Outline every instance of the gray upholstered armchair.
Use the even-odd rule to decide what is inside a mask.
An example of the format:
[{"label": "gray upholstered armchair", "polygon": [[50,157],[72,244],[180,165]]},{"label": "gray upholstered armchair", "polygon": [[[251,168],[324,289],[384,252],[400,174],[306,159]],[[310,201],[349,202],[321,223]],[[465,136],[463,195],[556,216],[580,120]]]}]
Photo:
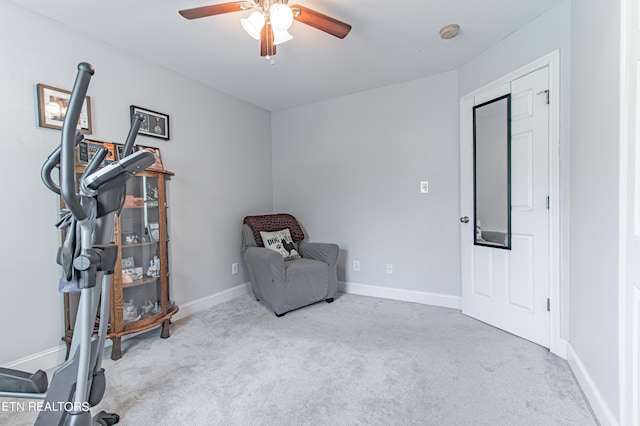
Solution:
[{"label": "gray upholstered armchair", "polygon": [[[303,241],[305,237],[303,230],[295,218],[288,214],[269,214],[271,215],[248,216],[243,219],[243,252],[255,297],[279,317],[290,311],[323,300],[331,304],[337,292],[337,258],[339,249],[336,244],[320,243],[311,243]],[[271,248],[266,248],[262,236],[276,235],[276,238],[268,238],[267,244],[276,243],[283,254]],[[281,239],[278,231],[289,230],[290,238]],[[290,254],[293,258],[285,260]]]}]

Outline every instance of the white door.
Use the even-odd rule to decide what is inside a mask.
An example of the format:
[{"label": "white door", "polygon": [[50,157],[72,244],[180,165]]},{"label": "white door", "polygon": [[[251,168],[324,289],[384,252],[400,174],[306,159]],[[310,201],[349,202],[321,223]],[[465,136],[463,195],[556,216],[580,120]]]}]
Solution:
[{"label": "white door", "polygon": [[[549,143],[548,66],[509,82],[505,90],[511,92],[511,250],[474,245],[473,190],[473,155],[468,152],[473,149],[472,135],[467,134],[461,135],[461,195],[462,307],[465,314],[546,347],[550,346],[550,319],[548,309],[548,301],[550,290],[549,239],[549,213],[548,206],[549,184]],[[485,93],[476,96],[475,105],[487,101]],[[472,114],[469,110],[460,114]],[[467,223],[465,216],[471,218]]]}]

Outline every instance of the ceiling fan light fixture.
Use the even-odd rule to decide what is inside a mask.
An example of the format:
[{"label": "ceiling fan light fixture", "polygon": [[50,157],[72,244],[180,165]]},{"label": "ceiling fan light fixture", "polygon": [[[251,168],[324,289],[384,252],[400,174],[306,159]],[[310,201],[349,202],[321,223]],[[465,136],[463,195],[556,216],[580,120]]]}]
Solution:
[{"label": "ceiling fan light fixture", "polygon": [[335,37],[342,39],[346,37],[352,29],[351,25],[306,7],[296,4],[288,6],[289,0],[239,0],[180,10],[177,12],[184,18],[190,20],[242,11],[249,11],[246,18],[240,19],[242,26],[249,35],[260,42],[260,56],[264,57],[271,61],[276,52],[276,45],[290,40],[294,37],[288,32],[294,20]]},{"label": "ceiling fan light fixture", "polygon": [[241,19],[241,23],[246,32],[253,38],[257,40],[261,40],[260,39],[261,30],[265,23],[264,17],[262,13],[258,11],[254,11],[248,18]]},{"label": "ceiling fan light fixture", "polygon": [[293,39],[293,37],[286,29],[284,30],[276,30],[274,27],[273,31],[274,37],[273,43],[274,45],[278,45]]},{"label": "ceiling fan light fixture", "polygon": [[274,29],[280,31],[284,31],[288,30],[291,26],[294,18],[292,10],[287,5],[279,3],[271,5],[269,12],[270,17],[270,21]]}]

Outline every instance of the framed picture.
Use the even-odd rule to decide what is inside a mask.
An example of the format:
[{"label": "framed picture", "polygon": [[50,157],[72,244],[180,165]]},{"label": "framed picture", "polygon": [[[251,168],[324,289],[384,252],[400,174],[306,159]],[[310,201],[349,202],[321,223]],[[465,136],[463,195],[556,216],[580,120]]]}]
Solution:
[{"label": "framed picture", "polygon": [[[91,161],[91,159],[95,156],[99,149],[103,147],[107,150],[107,154],[102,164],[103,165],[107,165],[115,161],[116,161],[116,155],[115,144],[111,143],[85,139],[80,145],[85,144],[86,146],[87,158],[87,162]],[[79,152],[81,152],[83,148],[79,148]]]},{"label": "framed picture", "polygon": [[130,108],[130,118],[132,121],[135,114],[141,114],[143,118],[138,134],[168,140],[170,139],[169,126],[169,116],[165,114],[131,105]]},{"label": "framed picture", "polygon": [[128,257],[130,258],[123,258],[122,261],[122,267],[123,269],[127,269],[135,267],[134,258],[132,257]]},{"label": "framed picture", "polygon": [[[42,84],[37,84],[38,100],[38,110],[39,126],[45,128],[57,129],[61,130],[68,106],[71,95],[70,91],[65,90]],[[84,134],[92,134],[91,106],[90,97],[86,96],[85,100],[82,107],[77,127],[78,131]]]},{"label": "framed picture", "polygon": [[76,162],[86,164],[89,160],[87,143],[83,141],[76,146]]},{"label": "framed picture", "polygon": [[138,145],[136,146],[139,151],[148,151],[153,153],[155,158],[155,163],[150,166],[146,169],[151,170],[163,171],[165,169],[164,168],[159,148]]},{"label": "framed picture", "polygon": [[155,222],[156,223],[149,222],[148,227],[149,238],[151,242],[158,242],[160,241],[159,236],[160,231],[159,228],[159,223]]},{"label": "framed picture", "polygon": [[115,148],[116,152],[116,159],[118,160],[122,160],[124,157],[123,150],[124,152],[124,145],[122,144],[114,143]]},{"label": "framed picture", "polygon": [[[124,144],[114,143],[115,148],[116,152],[116,159],[121,161],[124,157],[124,148],[125,148]],[[133,148],[132,153],[137,151],[139,149],[134,144]]]}]

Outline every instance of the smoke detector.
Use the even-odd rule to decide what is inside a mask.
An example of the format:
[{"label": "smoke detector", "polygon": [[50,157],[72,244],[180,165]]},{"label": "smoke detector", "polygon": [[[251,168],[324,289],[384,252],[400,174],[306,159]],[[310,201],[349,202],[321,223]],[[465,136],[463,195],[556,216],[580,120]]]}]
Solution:
[{"label": "smoke detector", "polygon": [[460,30],[460,26],[457,24],[448,24],[450,25],[446,25],[440,29],[440,37],[444,40],[452,39],[458,35]]}]

